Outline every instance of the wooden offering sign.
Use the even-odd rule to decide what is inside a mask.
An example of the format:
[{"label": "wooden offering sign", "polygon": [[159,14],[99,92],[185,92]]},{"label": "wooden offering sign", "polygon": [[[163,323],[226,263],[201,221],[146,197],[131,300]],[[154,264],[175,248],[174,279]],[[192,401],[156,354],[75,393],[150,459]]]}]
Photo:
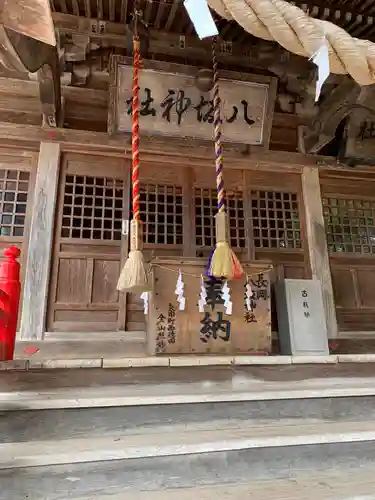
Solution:
[{"label": "wooden offering sign", "polygon": [[[269,353],[271,349],[270,296],[270,272],[272,267],[269,263],[243,264],[248,278],[240,281],[224,282],[204,279],[202,284],[200,275],[204,275],[206,262],[201,259],[182,259],[165,258],[152,261],[154,284],[147,321],[147,331],[150,354],[170,354],[209,353],[214,354],[249,353]],[[180,311],[176,293],[176,286],[179,270],[181,270],[184,286],[185,309]]]}]

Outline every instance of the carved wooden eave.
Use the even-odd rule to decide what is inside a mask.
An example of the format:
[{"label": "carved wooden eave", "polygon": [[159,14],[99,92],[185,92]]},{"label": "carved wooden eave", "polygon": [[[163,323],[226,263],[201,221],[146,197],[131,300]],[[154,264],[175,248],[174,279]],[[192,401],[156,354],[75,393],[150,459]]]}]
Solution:
[{"label": "carved wooden eave", "polygon": [[[131,49],[131,31],[129,25],[57,13],[53,13],[54,23],[62,38],[66,37],[66,57],[73,61],[85,61],[90,53],[100,49],[110,48],[119,50],[121,55],[130,55]],[[292,66],[300,75],[309,70],[310,65],[306,60],[289,54],[277,44],[272,44],[258,40],[253,43],[244,43],[240,41],[228,41],[221,36],[219,43],[218,61],[228,69],[235,67],[241,67],[245,69],[268,71],[271,66],[276,73],[284,74]],[[163,26],[163,30],[155,29],[149,29],[149,39],[148,56],[160,60],[164,57],[169,57],[170,62],[176,62],[189,61],[193,64],[198,63],[211,66],[211,42],[207,40],[200,40],[194,36],[186,34],[171,33]]]},{"label": "carved wooden eave", "polygon": [[[6,70],[15,72],[25,76],[29,73],[34,74],[39,84],[39,92],[44,124],[51,126],[57,126],[61,121],[61,112],[62,108],[61,97],[59,52],[55,44],[56,40],[48,4],[44,5],[37,1],[28,5],[23,5],[25,11],[20,12],[19,24],[14,24],[15,15],[19,11],[12,11],[12,8],[19,9],[21,4],[13,1],[11,9],[9,2],[5,1],[5,9],[2,13],[2,20],[4,24],[0,24],[0,62]],[[36,15],[41,29],[35,33],[35,21],[32,27],[32,21]],[[31,38],[34,34],[39,39]],[[46,10],[45,17],[41,14]],[[29,12],[29,17],[25,16]]]},{"label": "carved wooden eave", "polygon": [[[0,22],[4,28],[8,36],[14,45],[13,41],[17,39],[16,34],[20,35],[23,40],[22,44],[26,45],[32,40],[48,46],[56,46],[56,40],[49,0],[1,0],[0,5]],[[26,62],[21,53],[21,59]],[[33,57],[38,57],[38,54],[33,54]]]},{"label": "carved wooden eave", "polygon": [[366,131],[366,126],[375,122],[375,107],[374,103],[375,93],[375,85],[367,87],[363,87],[357,100],[356,105],[351,112],[347,124],[347,136],[345,154],[345,158],[350,158],[353,164],[365,163],[375,165],[375,138],[370,138],[362,137],[362,130]]},{"label": "carved wooden eave", "polygon": [[348,77],[343,77],[342,83],[338,85],[334,91],[319,105],[316,118],[312,119],[309,125],[305,127],[301,130],[303,136],[300,142],[300,149],[303,148],[303,152],[316,154],[335,137],[336,131],[339,125],[346,116],[348,116],[356,104],[361,92],[361,87]]},{"label": "carved wooden eave", "polygon": [[[360,2],[344,2],[340,0],[331,0],[327,2],[320,0],[295,0],[292,2],[302,9],[314,18],[318,18],[332,22],[340,26],[355,37],[373,40],[375,36],[374,0],[364,0]],[[97,21],[109,22],[115,22],[119,24],[126,24],[130,18],[134,4],[133,0],[51,0],[51,7],[53,12],[78,16],[83,15],[89,19],[95,17]],[[150,28],[187,35],[191,35],[195,32],[188,18],[181,0],[154,2],[144,1],[144,18]],[[221,35],[224,39],[246,43],[253,38],[247,33],[235,22],[227,22],[214,14]]]}]

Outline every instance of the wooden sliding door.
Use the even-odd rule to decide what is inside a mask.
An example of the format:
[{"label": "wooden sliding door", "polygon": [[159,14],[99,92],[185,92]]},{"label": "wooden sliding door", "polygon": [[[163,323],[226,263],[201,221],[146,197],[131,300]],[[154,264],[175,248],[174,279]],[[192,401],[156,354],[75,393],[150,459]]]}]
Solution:
[{"label": "wooden sliding door", "polygon": [[86,332],[125,330],[126,304],[126,295],[117,293],[116,286],[122,263],[127,251],[127,241],[122,235],[122,221],[129,219],[129,164],[118,159],[74,154],[67,154],[63,159],[56,223],[48,322],[48,330],[53,331],[69,331]]}]

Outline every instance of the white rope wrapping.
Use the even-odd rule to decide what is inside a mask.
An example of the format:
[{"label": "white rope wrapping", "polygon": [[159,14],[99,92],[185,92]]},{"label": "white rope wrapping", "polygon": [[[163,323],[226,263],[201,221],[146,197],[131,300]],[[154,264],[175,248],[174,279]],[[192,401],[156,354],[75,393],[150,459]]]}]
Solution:
[{"label": "white rope wrapping", "polygon": [[328,46],[330,59],[330,69],[332,73],[341,74],[349,74],[359,85],[369,85],[375,83],[375,44],[371,42],[354,38],[341,28],[329,22],[311,18],[299,8],[283,0],[208,0],[209,6],[225,19],[234,20],[248,32],[256,37],[271,41],[276,41],[287,50],[298,55],[311,58],[321,46],[325,39]]}]

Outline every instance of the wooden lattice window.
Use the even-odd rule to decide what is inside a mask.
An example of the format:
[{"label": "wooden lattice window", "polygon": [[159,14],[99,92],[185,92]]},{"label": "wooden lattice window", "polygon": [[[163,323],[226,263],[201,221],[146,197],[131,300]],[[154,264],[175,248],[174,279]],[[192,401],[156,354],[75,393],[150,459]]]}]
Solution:
[{"label": "wooden lattice window", "polygon": [[278,248],[299,249],[302,245],[301,239],[299,209],[297,194],[293,193],[259,190],[251,191],[252,217],[254,244],[256,248]]},{"label": "wooden lattice window", "polygon": [[[195,188],[195,207],[196,229],[196,243],[197,247],[213,247],[215,244],[215,215],[217,212],[217,205],[216,190],[209,188],[205,189],[201,188]],[[229,219],[229,230],[232,248],[246,248],[245,221],[242,192],[236,191],[234,192],[227,192],[227,208]]]},{"label": "wooden lattice window", "polygon": [[328,247],[329,251],[334,252],[343,252],[367,254],[370,253],[375,253],[375,201],[369,201],[357,199],[343,199],[331,198],[323,198],[323,209],[325,221]]},{"label": "wooden lattice window", "polygon": [[156,184],[141,184],[140,189],[140,208],[142,221],[144,222],[144,242],[150,244],[183,245],[183,198],[182,187],[174,186],[168,186]]},{"label": "wooden lattice window", "polygon": [[29,173],[24,171],[0,169],[0,215],[1,219],[0,230],[0,236],[5,236],[22,237],[24,233],[25,220],[29,183]]},{"label": "wooden lattice window", "polygon": [[121,231],[123,207],[123,181],[118,179],[103,177],[98,177],[75,175],[66,175],[64,195],[61,236],[65,238],[74,238],[100,240],[121,240]]}]

